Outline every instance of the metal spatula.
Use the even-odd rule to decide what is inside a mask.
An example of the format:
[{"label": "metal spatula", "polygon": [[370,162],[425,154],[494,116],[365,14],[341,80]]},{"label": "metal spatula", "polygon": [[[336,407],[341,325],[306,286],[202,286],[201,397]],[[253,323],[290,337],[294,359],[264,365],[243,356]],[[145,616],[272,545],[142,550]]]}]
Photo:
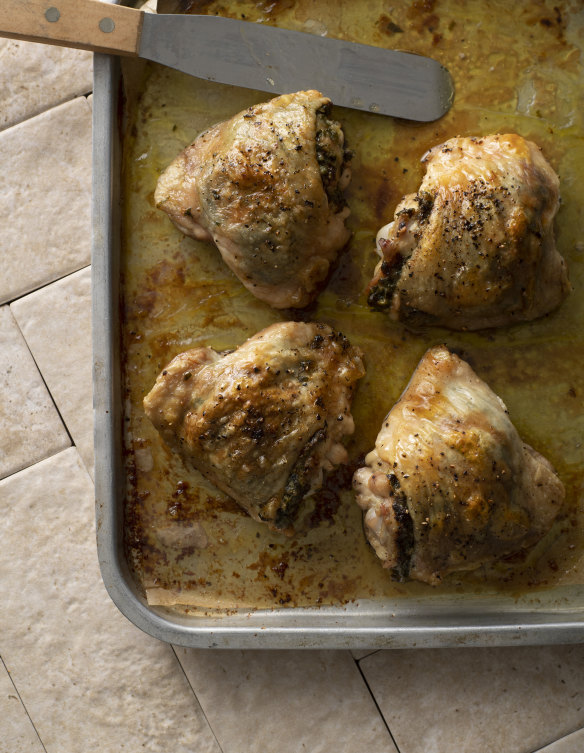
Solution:
[{"label": "metal spatula", "polygon": [[414,54],[390,50],[242,21],[212,16],[180,15],[158,15],[92,0],[0,0],[0,36],[22,39],[148,59],[204,79],[276,93],[294,92],[303,89],[319,89],[337,105],[419,121],[432,121],[442,116],[451,106],[454,94],[452,80],[447,70],[435,60]]}]

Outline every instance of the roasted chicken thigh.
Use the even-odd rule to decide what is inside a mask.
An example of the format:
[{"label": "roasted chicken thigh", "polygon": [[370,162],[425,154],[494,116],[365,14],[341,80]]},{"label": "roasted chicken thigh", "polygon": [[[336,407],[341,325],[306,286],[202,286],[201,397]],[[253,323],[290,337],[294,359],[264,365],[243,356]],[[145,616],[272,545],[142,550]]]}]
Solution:
[{"label": "roasted chicken thigh", "polygon": [[340,440],[354,430],[350,407],[355,384],[364,374],[361,352],[342,335],[323,324],[286,322],[272,325],[248,340],[234,351],[222,355],[209,347],[197,348],[177,355],[158,377],[153,388],[144,400],[145,411],[165,442],[186,461],[237,502],[255,519],[267,522],[274,529],[291,529],[303,498],[321,485],[323,472],[349,459]]},{"label": "roasted chicken thigh", "polygon": [[197,239],[214,241],[226,263],[239,279],[255,296],[276,308],[305,307],[317,294],[319,284],[326,278],[331,263],[351,235],[344,224],[349,211],[341,193],[351,179],[341,126],[330,117],[331,101],[318,92],[307,91],[278,97],[266,103],[256,105],[205,131],[175,159],[160,177],[155,193],[155,202],[182,232]]},{"label": "roasted chicken thigh", "polygon": [[367,537],[385,566],[399,578],[410,578],[434,584],[450,572],[469,570],[518,552],[536,543],[549,529],[563,502],[564,487],[549,462],[521,440],[509,417],[504,404],[465,362],[440,345],[429,350],[422,359],[404,393],[385,419],[373,450],[366,456],[366,465],[355,472],[353,483],[358,504],[364,511],[364,525]]},{"label": "roasted chicken thigh", "polygon": [[381,258],[369,287],[369,304],[374,308],[388,311],[391,317],[413,325],[428,324],[463,330],[504,326],[541,317],[558,306],[570,290],[565,264],[555,245],[553,223],[559,204],[559,179],[536,145],[514,134],[473,138],[454,138],[430,150],[424,157],[426,174],[417,193],[406,196],[397,207],[393,221],[378,232],[377,247]]}]

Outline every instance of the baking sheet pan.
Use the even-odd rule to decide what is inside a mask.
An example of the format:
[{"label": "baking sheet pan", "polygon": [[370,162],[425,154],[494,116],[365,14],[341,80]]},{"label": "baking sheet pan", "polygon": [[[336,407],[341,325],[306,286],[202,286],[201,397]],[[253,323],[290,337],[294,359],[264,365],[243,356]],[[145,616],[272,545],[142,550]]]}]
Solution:
[{"label": "baking sheet pan", "polygon": [[[584,637],[584,589],[576,582],[549,587],[489,592],[475,588],[425,589],[368,598],[344,599],[317,607],[297,606],[230,610],[226,613],[201,613],[148,604],[142,588],[133,577],[124,544],[124,505],[127,483],[127,468],[124,461],[123,423],[127,413],[122,381],[125,353],[121,341],[120,302],[120,265],[124,258],[122,223],[122,188],[124,125],[123,75],[118,60],[96,55],[94,98],[94,215],[93,282],[97,538],[100,562],[105,585],[121,611],[140,628],[159,638],[185,646],[246,647],[343,647],[360,648],[574,642]],[[543,128],[536,110],[538,92],[546,92],[545,86],[530,93],[528,83],[519,106],[525,109],[536,130]],[[575,145],[581,137],[579,122],[570,123],[569,104],[558,101],[554,111],[558,128],[573,128]],[[439,15],[439,3],[419,4],[417,21]],[[566,33],[557,21],[540,14],[533,22],[545,30],[549,20],[555,34]],[[387,206],[387,220],[397,197],[390,192],[384,199],[377,186],[376,199]],[[366,194],[352,196],[355,204],[370,196],[370,185]],[[494,116],[485,109],[486,128]],[[366,233],[359,236],[364,243],[369,240]],[[492,65],[501,65],[501,61],[493,57]],[[375,128],[387,127],[379,119]],[[402,176],[408,169],[399,165]],[[567,59],[568,68],[576,63]],[[397,169],[390,176],[395,181]],[[579,261],[574,254],[571,263]]]}]

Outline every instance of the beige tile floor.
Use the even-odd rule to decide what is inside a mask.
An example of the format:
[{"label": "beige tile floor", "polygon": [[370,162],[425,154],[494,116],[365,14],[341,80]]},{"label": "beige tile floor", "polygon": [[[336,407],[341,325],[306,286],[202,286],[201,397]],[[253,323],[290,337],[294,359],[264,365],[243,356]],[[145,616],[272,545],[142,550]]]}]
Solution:
[{"label": "beige tile floor", "polygon": [[0,753],[174,752],[272,753],[396,753],[582,753],[584,749],[584,646],[384,651],[211,651],[174,648],[143,634],[120,614],[104,591],[96,560],[93,513],[89,239],[91,60],[88,54],[16,42],[0,42],[0,269]]}]

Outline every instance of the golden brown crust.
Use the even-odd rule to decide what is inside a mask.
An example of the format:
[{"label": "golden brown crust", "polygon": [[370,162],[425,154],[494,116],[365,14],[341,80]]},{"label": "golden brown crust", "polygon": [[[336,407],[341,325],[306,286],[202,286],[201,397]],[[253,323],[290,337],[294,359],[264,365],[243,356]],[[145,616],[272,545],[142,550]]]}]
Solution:
[{"label": "golden brown crust", "polygon": [[[349,210],[337,201],[340,189],[347,183],[343,133],[339,125],[325,117],[331,101],[315,90],[280,96],[268,102],[255,105],[206,131],[184,150],[160,177],[155,195],[156,205],[165,211],[182,231],[200,240],[214,240],[225,262],[252,293],[276,308],[305,306],[315,297],[319,283],[326,278],[331,263],[348,240],[350,233],[343,223]],[[321,155],[326,153],[329,158],[323,161]]]},{"label": "golden brown crust", "polygon": [[[407,509],[413,534],[408,571],[410,577],[431,583],[454,571],[475,569],[485,562],[491,562],[533,545],[548,531],[563,502],[565,489],[549,462],[521,440],[509,418],[504,404],[462,359],[440,346],[430,349],[422,359],[403,395],[384,421],[374,449],[366,458],[367,465],[354,475],[357,500],[368,516],[368,532],[379,555],[393,568],[398,562],[398,530],[392,515],[386,524],[388,506],[399,500]],[[385,474],[391,483],[383,487],[376,479]],[[386,529],[389,525],[392,542],[388,543]]]},{"label": "golden brown crust", "polygon": [[427,172],[417,194],[405,197],[397,208],[393,222],[379,232],[378,245],[382,257],[370,286],[369,302],[376,308],[389,310],[390,317],[412,324],[434,324],[456,329],[475,329],[504,326],[542,316],[558,306],[570,290],[565,264],[555,246],[553,222],[559,203],[559,181],[537,146],[514,133],[480,138],[455,138],[430,150],[424,158]]},{"label": "golden brown crust", "polygon": [[326,325],[289,322],[273,325],[254,336],[232,353],[221,356],[209,348],[197,349],[178,355],[162,372],[144,402],[146,413],[169,445],[220,488],[231,496],[256,519],[268,521],[274,528],[285,529],[291,526],[302,498],[320,485],[323,471],[348,458],[339,440],[354,430],[350,407],[354,385],[364,372],[360,351]]}]

